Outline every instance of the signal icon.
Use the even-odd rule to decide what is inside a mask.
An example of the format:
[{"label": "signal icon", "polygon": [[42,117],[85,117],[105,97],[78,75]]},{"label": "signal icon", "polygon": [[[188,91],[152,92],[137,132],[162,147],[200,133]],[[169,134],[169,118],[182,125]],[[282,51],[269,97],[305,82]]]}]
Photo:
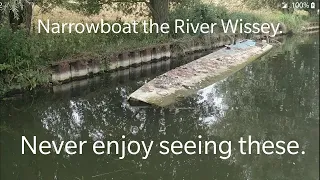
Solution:
[{"label": "signal icon", "polygon": [[282,2],[282,9],[287,9],[288,7],[288,3],[284,2]]}]

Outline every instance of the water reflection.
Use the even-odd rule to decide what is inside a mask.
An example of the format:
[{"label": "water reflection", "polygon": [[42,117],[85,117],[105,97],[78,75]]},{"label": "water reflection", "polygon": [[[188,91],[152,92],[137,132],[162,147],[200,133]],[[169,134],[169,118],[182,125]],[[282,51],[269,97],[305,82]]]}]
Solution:
[{"label": "water reflection", "polygon": [[[318,90],[319,78],[319,41],[314,37],[302,39],[287,39],[286,45],[276,48],[273,52],[226,79],[201,90],[195,96],[190,97],[168,109],[130,107],[126,100],[127,96],[136,89],[144,82],[153,77],[148,73],[144,73],[149,77],[143,77],[144,72],[139,73],[138,67],[126,73],[141,77],[122,76],[117,81],[112,81],[107,77],[100,77],[99,82],[89,83],[85,86],[79,86],[75,85],[72,91],[66,91],[53,95],[42,95],[34,99],[25,99],[17,101],[1,102],[1,180],[25,179],[29,180],[72,179],[86,180],[91,179],[143,179],[147,180],[152,179],[164,180],[171,179],[181,180],[216,179],[253,180],[272,179],[319,179],[319,173],[319,111]],[[21,136],[25,134],[30,140],[35,134],[39,140],[53,140],[57,142],[72,140],[86,140],[90,143],[97,140],[120,140],[122,135],[126,135],[126,140],[148,141],[152,140],[156,143],[162,140],[172,141],[177,140],[184,142],[190,140],[198,140],[199,133],[203,136],[202,140],[214,140],[218,142],[225,140],[230,140],[234,143],[242,136],[251,135],[260,140],[284,141],[297,140],[305,151],[305,155],[301,154],[294,156],[288,154],[280,156],[252,155],[246,156],[239,154],[238,146],[234,146],[231,159],[221,160],[218,155],[168,155],[164,156],[158,153],[160,147],[154,147],[148,159],[143,161],[140,155],[127,155],[124,160],[120,160],[116,154],[100,156],[93,154],[90,146],[84,146],[84,155],[31,155],[31,151],[26,155],[21,155]],[[162,73],[161,69],[166,70],[172,63],[165,63],[149,73]]]},{"label": "water reflection", "polygon": [[217,92],[220,84],[224,83],[224,81],[222,81],[202,89],[197,92],[197,104],[199,104],[202,108],[205,113],[203,113],[207,116],[201,117],[198,119],[208,125],[213,125],[216,121],[220,119],[225,115],[225,111],[228,109],[228,105],[224,103],[224,99],[223,94],[220,94]]}]

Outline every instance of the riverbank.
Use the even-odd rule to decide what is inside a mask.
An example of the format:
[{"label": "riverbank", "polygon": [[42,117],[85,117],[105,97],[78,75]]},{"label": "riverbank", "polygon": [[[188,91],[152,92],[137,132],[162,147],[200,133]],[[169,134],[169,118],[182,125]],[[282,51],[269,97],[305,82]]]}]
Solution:
[{"label": "riverbank", "polygon": [[[199,51],[223,46],[231,43],[233,39],[237,38],[235,34],[223,35],[218,31],[211,36],[204,36],[197,34],[171,34],[167,36],[151,34],[120,34],[112,36],[106,36],[102,34],[62,34],[58,35],[33,33],[28,36],[24,31],[17,31],[13,33],[8,28],[2,27],[0,31],[1,42],[0,47],[4,53],[0,56],[0,97],[2,97],[26,90],[31,90],[37,87],[49,87],[55,84],[68,82],[92,76],[95,74],[107,71],[145,63],[155,60],[177,56]],[[211,7],[201,19],[193,22],[215,22],[218,18],[222,19],[226,18],[231,19],[243,19],[243,22],[281,22],[285,28],[284,32],[300,33],[304,27],[308,27],[309,17],[301,15],[279,13],[268,17],[256,14],[233,12],[229,12],[223,8]],[[189,12],[181,13],[184,9],[179,9],[171,13],[171,19],[196,17],[197,10],[189,10]]]}]

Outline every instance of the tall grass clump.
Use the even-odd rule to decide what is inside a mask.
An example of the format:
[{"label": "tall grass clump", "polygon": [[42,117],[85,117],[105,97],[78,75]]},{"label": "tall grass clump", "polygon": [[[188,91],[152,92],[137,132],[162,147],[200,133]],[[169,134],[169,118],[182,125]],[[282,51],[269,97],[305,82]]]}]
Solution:
[{"label": "tall grass clump", "polygon": [[229,19],[231,19],[233,21],[242,19],[242,22],[245,23],[260,23],[264,21],[258,16],[250,13],[240,12],[232,12],[228,15]]},{"label": "tall grass clump", "polygon": [[292,30],[296,31],[296,32],[301,30],[303,23],[304,25],[305,19],[304,21],[304,16],[292,14],[281,13],[283,14],[280,14],[278,18],[280,22],[284,23],[288,29],[292,29]]},{"label": "tall grass clump", "polygon": [[[179,5],[170,12],[170,27],[174,27],[175,19],[180,19],[185,21],[189,20],[189,23],[197,24],[198,23],[215,23],[220,24],[221,19],[226,19],[228,18],[228,14],[226,8],[225,8],[199,2],[191,5],[187,5],[183,4]],[[182,37],[186,34],[171,34],[171,36],[176,38],[178,37]],[[201,33],[199,32],[190,35],[198,35]]]},{"label": "tall grass clump", "polygon": [[37,58],[39,54],[38,51],[38,46],[34,46],[35,42],[31,41],[26,32],[22,30],[17,31],[13,33],[10,29],[4,27],[0,29],[0,48],[2,52],[0,55],[0,96],[4,94],[5,92],[16,89],[20,89],[23,87],[27,87],[34,88],[38,84],[43,84],[44,82],[48,82],[48,78],[45,74],[43,69],[38,65]]}]

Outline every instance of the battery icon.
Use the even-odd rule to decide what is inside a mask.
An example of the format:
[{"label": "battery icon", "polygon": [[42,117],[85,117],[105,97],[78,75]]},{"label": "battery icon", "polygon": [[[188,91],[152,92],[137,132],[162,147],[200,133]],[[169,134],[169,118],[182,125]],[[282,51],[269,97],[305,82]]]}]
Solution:
[{"label": "battery icon", "polygon": [[315,2],[313,2],[310,4],[311,8],[311,9],[315,9]]}]

